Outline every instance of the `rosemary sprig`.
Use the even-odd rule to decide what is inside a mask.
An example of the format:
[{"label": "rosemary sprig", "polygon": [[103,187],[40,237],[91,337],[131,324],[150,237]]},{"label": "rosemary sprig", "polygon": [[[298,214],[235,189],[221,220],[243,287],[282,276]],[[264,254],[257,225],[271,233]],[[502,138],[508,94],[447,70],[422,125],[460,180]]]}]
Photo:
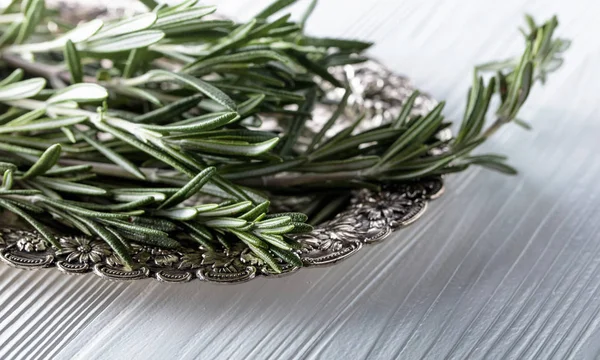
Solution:
[{"label": "rosemary sprig", "polygon": [[[317,2],[311,2],[300,23],[291,22],[289,14],[276,15],[296,0],[278,0],[245,24],[208,18],[216,10],[189,0],[173,6],[159,5],[154,0],[142,1],[150,11],[130,18],[87,22],[71,28],[52,20],[56,14],[41,1],[13,1],[1,14],[12,22],[0,22],[0,56],[7,74],[0,83],[0,170],[3,176],[0,192],[0,207],[19,215],[53,245],[60,247],[53,234],[67,229],[106,240],[125,267],[135,267],[131,255],[131,242],[169,248],[198,245],[212,252],[240,241],[275,271],[281,271],[281,262],[301,266],[292,233],[310,231],[305,214],[271,214],[269,193],[337,188],[323,211],[310,210],[313,224],[321,221],[347,199],[346,189],[361,187],[375,188],[384,183],[410,180],[465,170],[473,164],[511,174],[515,172],[500,155],[471,155],[473,150],[509,121],[524,124],[516,117],[536,80],[542,81],[563,62],[560,56],[569,43],[555,37],[556,17],[539,26],[529,17],[525,52],[517,59],[477,67],[462,122],[454,139],[438,139],[438,133],[449,125],[443,117],[443,103],[421,118],[409,116],[417,93],[410,97],[396,121],[373,130],[354,132],[357,122],[328,140],[325,134],[344,110],[351,89],[346,82],[331,75],[328,68],[364,61],[362,54],[371,44],[364,41],[310,37],[303,33],[304,23]],[[347,91],[336,112],[304,150],[298,143],[314,104],[322,100],[322,80]],[[260,128],[262,114],[275,115],[286,132],[271,131]],[[493,98],[500,98],[495,121],[486,127],[486,116]],[[220,200],[215,203],[200,203],[196,195],[204,193]],[[38,31],[52,23],[52,31]],[[481,75],[494,69],[494,75]]]}]

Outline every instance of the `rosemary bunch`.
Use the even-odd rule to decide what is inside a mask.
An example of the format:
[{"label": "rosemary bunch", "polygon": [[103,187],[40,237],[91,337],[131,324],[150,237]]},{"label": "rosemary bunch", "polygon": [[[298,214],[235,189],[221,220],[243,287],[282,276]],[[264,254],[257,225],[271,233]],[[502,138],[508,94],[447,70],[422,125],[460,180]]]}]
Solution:
[{"label": "rosemary bunch", "polygon": [[[397,119],[388,124],[362,132],[354,131],[356,123],[328,139],[325,135],[345,107],[346,95],[335,114],[305,148],[297,144],[315,103],[323,100],[322,82],[349,90],[349,84],[328,72],[333,67],[365,61],[362,53],[372,44],[360,41],[311,37],[303,33],[304,24],[315,5],[313,1],[299,23],[290,21],[290,15],[276,15],[295,1],[278,0],[245,24],[210,16],[216,8],[188,0],[172,7],[144,0],[150,11],[131,17],[104,22],[96,19],[76,26],[62,22],[55,10],[47,9],[43,0],[12,1],[0,14],[0,52],[6,76],[0,83],[0,170],[3,174],[0,207],[19,215],[58,248],[54,233],[69,230],[105,239],[126,267],[135,267],[130,255],[132,241],[171,249],[194,244],[210,250],[230,248],[240,241],[276,271],[281,271],[278,259],[301,267],[296,244],[288,235],[311,230],[303,213],[269,213],[269,194],[335,188],[377,187],[383,183],[403,181],[461,171],[475,164],[508,173],[515,173],[499,154],[471,155],[472,151],[504,124],[511,122],[527,126],[516,117],[533,84],[558,67],[569,42],[552,37],[557,24],[556,17],[539,26],[528,16],[529,30],[525,34],[526,50],[519,58],[477,67],[463,118],[455,138],[442,139],[437,135],[451,124],[442,117],[443,102],[425,116],[410,116],[418,92],[409,97]],[[284,132],[260,128],[263,114],[277,118]],[[498,98],[495,121],[486,128],[486,117],[494,97]],[[199,203],[198,193],[217,199],[214,203]]]}]

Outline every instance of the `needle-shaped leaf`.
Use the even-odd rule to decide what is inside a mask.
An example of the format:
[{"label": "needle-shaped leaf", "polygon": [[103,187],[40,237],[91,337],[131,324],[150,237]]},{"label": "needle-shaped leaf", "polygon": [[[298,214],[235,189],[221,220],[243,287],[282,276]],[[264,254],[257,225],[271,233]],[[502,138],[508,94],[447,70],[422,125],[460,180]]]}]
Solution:
[{"label": "needle-shaped leaf", "polygon": [[301,18],[299,22],[302,27],[304,27],[305,24],[313,12],[317,4],[317,1],[319,0],[312,0],[311,2],[303,13]]},{"label": "needle-shaped leaf", "polygon": [[158,7],[158,3],[154,0],[140,0],[140,2],[144,5],[150,10],[152,10]]},{"label": "needle-shaped leaf", "polygon": [[[114,208],[128,207],[136,205],[136,206],[140,206],[156,202],[164,201],[167,197],[165,194],[157,192],[148,192],[141,194],[115,194],[113,198],[117,201],[124,201],[129,202],[125,204],[113,205],[108,205],[111,209]],[[91,205],[95,207],[97,205]],[[103,207],[103,205],[99,205]]]},{"label": "needle-shaped leaf", "polygon": [[16,43],[22,43],[30,37],[41,20],[44,15],[45,11],[45,0],[29,0],[27,4],[25,11],[25,17],[20,28],[17,36]]},{"label": "needle-shaped leaf", "polygon": [[71,40],[68,40],[65,46],[64,50],[64,54],[65,58],[71,77],[72,83],[79,83],[83,81],[83,73],[81,61],[79,54],[74,44]]},{"label": "needle-shaped leaf", "polygon": [[199,1],[200,0],[185,0],[183,1],[182,1],[177,4],[173,4],[157,10],[157,13],[162,16],[172,13],[187,9],[188,9],[195,6]]},{"label": "needle-shaped leaf", "polygon": [[203,221],[204,224],[209,227],[224,229],[231,229],[240,228],[246,226],[247,222],[244,220],[235,218],[221,217],[222,218],[211,219]]},{"label": "needle-shaped leaf", "polygon": [[308,220],[308,216],[306,214],[298,212],[285,212],[281,213],[269,214],[265,218],[270,219],[278,217],[289,217],[291,218],[293,222],[300,223],[306,222]]},{"label": "needle-shaped leaf", "polygon": [[255,225],[257,229],[264,229],[280,227],[289,225],[292,221],[291,217],[287,216],[279,216],[281,217],[277,217],[261,221],[256,223]]},{"label": "needle-shaped leaf", "polygon": [[70,142],[74,144],[77,142],[75,136],[70,128],[66,127],[61,127],[60,129],[65,135]]},{"label": "needle-shaped leaf", "polygon": [[162,133],[180,132],[187,133],[195,131],[209,131],[233,122],[241,117],[235,112],[229,112],[220,115],[208,114],[207,115],[194,118],[186,119],[185,125],[178,124],[170,126],[152,125],[143,125],[144,128]]},{"label": "needle-shaped leaf", "polygon": [[275,235],[263,233],[259,233],[261,234],[257,234],[257,236],[274,246],[281,249],[286,250],[292,250],[292,247],[284,240],[283,236],[279,235]]},{"label": "needle-shaped leaf", "polygon": [[221,88],[228,90],[242,92],[252,94],[261,94],[265,95],[272,100],[275,100],[304,101],[306,97],[299,93],[295,92],[278,89],[276,89],[260,86],[254,86],[236,85],[221,83],[217,84]]},{"label": "needle-shaped leaf", "polygon": [[[0,142],[0,150],[2,150],[19,154],[25,154],[39,156],[42,154],[42,151],[26,147]],[[0,127],[1,130],[3,128],[1,127]]]},{"label": "needle-shaped leaf", "polygon": [[252,163],[245,165],[235,165],[226,171],[222,171],[223,177],[232,180],[237,180],[263,176],[278,173],[298,167],[308,160],[305,158],[298,158],[300,159],[289,160],[277,163],[269,164],[256,164]]},{"label": "needle-shaped leaf", "polygon": [[382,157],[380,163],[383,163],[395,155],[409,145],[414,138],[418,136],[431,125],[441,123],[440,115],[445,103],[441,102],[426,116],[418,121],[414,122],[389,148]]},{"label": "needle-shaped leaf", "polygon": [[127,219],[135,215],[140,215],[144,212],[138,210],[126,212],[106,212],[91,210],[75,204],[71,201],[67,201],[58,199],[52,199],[44,197],[45,198],[40,199],[41,202],[50,206],[65,210],[77,215],[94,218],[113,219]]},{"label": "needle-shaped leaf", "polygon": [[130,145],[144,152],[154,158],[161,161],[186,174],[191,174],[190,170],[183,165],[178,161],[172,157],[157,149],[156,148],[144,143],[124,132],[118,129],[112,127],[102,122],[94,122],[94,124],[97,128],[110,134]]},{"label": "needle-shaped leaf", "polygon": [[508,165],[504,161],[506,157],[491,155],[481,155],[477,156],[472,156],[466,159],[465,159],[468,163],[478,165],[486,168],[492,170],[500,172],[506,174],[510,175],[514,175],[518,173],[516,169]]},{"label": "needle-shaped leaf", "polygon": [[46,108],[39,108],[26,113],[5,124],[7,126],[12,126],[23,125],[35,120],[46,114]]},{"label": "needle-shaped leaf", "polygon": [[5,198],[5,200],[19,207],[28,212],[33,213],[40,214],[44,213],[44,209],[25,200],[19,199],[9,198]]},{"label": "needle-shaped leaf", "polygon": [[234,101],[222,91],[210,84],[187,74],[175,73],[165,70],[153,70],[148,73],[150,77],[155,76],[160,76],[169,78],[181,83],[202,93],[226,108],[231,111],[236,111],[237,107]]},{"label": "needle-shaped leaf", "polygon": [[266,22],[256,27],[250,32],[248,36],[252,38],[259,38],[268,35],[271,30],[281,27],[286,25],[292,14],[286,14],[276,19],[271,22]]},{"label": "needle-shaped leaf", "polygon": [[80,231],[84,234],[88,236],[94,236],[86,226],[86,225],[77,218],[71,214],[65,211],[50,207],[45,207],[53,216],[56,220],[56,218],[64,223],[66,222],[68,226],[74,227]]},{"label": "needle-shaped leaf", "polygon": [[23,173],[22,179],[26,179],[37,176],[43,174],[54,166],[57,162],[60,156],[62,149],[60,144],[55,144],[46,150],[40,157],[37,162],[34,163],[24,175]]},{"label": "needle-shaped leaf", "polygon": [[217,168],[212,167],[208,167],[199,173],[177,192],[170,197],[163,203],[159,207],[159,209],[171,207],[180,203],[184,201],[192,196],[196,195],[205,183],[206,184],[215,173]]},{"label": "needle-shaped leaf", "polygon": [[271,248],[271,250],[275,255],[279,257],[286,262],[293,265],[297,267],[302,267],[303,265],[301,258],[294,252],[281,249],[274,247],[275,248]]},{"label": "needle-shaped leaf", "polygon": [[239,218],[247,221],[254,221],[260,216],[267,213],[270,205],[270,201],[265,201],[243,214],[243,215],[239,216]]},{"label": "needle-shaped leaf", "polygon": [[[22,25],[22,22],[19,22],[15,21],[7,27],[5,31],[0,37],[0,46],[2,46],[6,44],[17,36],[17,34]],[[11,46],[14,48],[15,45]]]},{"label": "needle-shaped leaf", "polygon": [[247,242],[248,247],[252,250],[252,252],[262,259],[275,273],[281,273],[282,271],[281,267],[278,263],[276,259],[273,257],[269,251],[263,248],[252,245],[251,244]]},{"label": "needle-shaped leaf", "polygon": [[146,234],[140,232],[128,231],[124,229],[119,229],[121,230],[120,234],[124,237],[139,243],[150,245],[154,247],[164,248],[168,249],[172,249],[181,247],[181,244],[177,241],[171,238],[163,236],[158,236]]},{"label": "needle-shaped leaf", "polygon": [[75,194],[90,195],[103,195],[108,194],[106,190],[102,188],[94,186],[63,180],[56,178],[51,178],[37,177],[35,181],[51,189],[56,190],[67,193]]},{"label": "needle-shaped leaf", "polygon": [[147,48],[138,48],[131,50],[126,63],[125,67],[123,71],[123,78],[127,79],[133,76],[139,68],[142,63],[143,63],[148,51]]},{"label": "needle-shaped leaf", "polygon": [[432,172],[436,170],[440,169],[449,164],[454,160],[454,157],[449,157],[441,159],[435,162],[430,165],[423,166],[422,168],[404,172],[399,173],[387,176],[381,177],[386,180],[403,181],[417,179],[426,176]]},{"label": "needle-shaped leaf", "polygon": [[208,31],[233,27],[234,22],[230,20],[211,20],[197,19],[199,20],[194,20],[162,26],[160,28],[166,35],[167,38],[180,37],[183,39],[191,38],[190,39],[200,36]]},{"label": "needle-shaped leaf", "polygon": [[258,248],[264,249],[268,249],[269,245],[258,237],[252,234],[242,231],[237,231],[239,230],[232,229],[230,231],[246,244],[250,246],[250,245]]},{"label": "needle-shaped leaf", "polygon": [[153,27],[153,28],[158,29],[162,29],[163,27],[167,27],[179,24],[184,24],[194,20],[196,20],[216,11],[216,7],[212,6],[204,6],[190,9],[184,9],[180,11],[173,12],[159,17]]},{"label": "needle-shaped leaf", "polygon": [[251,157],[257,156],[269,151],[276,145],[280,138],[274,138],[260,143],[250,143],[243,141],[208,140],[206,139],[178,140],[173,141],[183,149],[191,151],[197,151],[223,155],[229,155]]},{"label": "needle-shaped leaf", "polygon": [[420,93],[418,90],[414,90],[412,93],[402,106],[402,109],[397,118],[391,123],[391,128],[395,129],[399,129],[405,125],[409,121],[409,116],[413,108],[415,102]]},{"label": "needle-shaped leaf", "polygon": [[[247,38],[249,34],[252,30],[256,24],[256,20],[254,19],[247,23],[239,26],[228,34],[225,38],[220,40],[218,44],[210,49],[209,53],[195,61],[197,62],[202,61],[205,57],[215,56],[223,53],[237,45],[241,44],[248,40]],[[183,68],[184,72],[187,66],[193,66],[196,62],[192,62]]]},{"label": "needle-shaped leaf", "polygon": [[217,217],[230,216],[238,214],[242,212],[246,211],[252,207],[252,201],[245,201],[226,206],[222,206],[215,209],[200,212],[199,215],[203,217]]},{"label": "needle-shaped leaf", "polygon": [[258,14],[255,17],[259,19],[264,19],[293,4],[298,0],[276,0],[264,9]]},{"label": "needle-shaped leaf", "polygon": [[147,29],[156,23],[157,15],[149,12],[135,16],[109,24],[105,24],[96,34],[88,39],[91,41],[97,40],[105,38],[134,33],[143,30]]},{"label": "needle-shaped leaf", "polygon": [[[310,116],[299,114],[293,118],[292,124],[290,125],[283,142],[280,148],[280,153],[282,156],[286,156],[290,154],[296,144],[297,140],[300,136],[303,128],[307,120]],[[315,104],[316,100],[316,89],[312,87],[307,93],[306,101],[302,105],[299,109],[303,112],[309,112]]]},{"label": "needle-shaped leaf", "polygon": [[200,215],[202,212],[209,211],[219,208],[220,205],[218,204],[213,203],[210,203],[206,204],[196,205],[195,208]]},{"label": "needle-shaped leaf", "polygon": [[141,48],[147,47],[158,42],[164,37],[164,32],[157,30],[145,30],[142,31],[111,37],[94,40],[83,43],[78,47],[80,50],[93,53],[106,54],[121,52]]},{"label": "needle-shaped leaf", "polygon": [[[167,233],[162,231],[130,223],[122,220],[116,219],[101,219],[100,221],[111,226],[121,228],[133,232],[137,232],[143,234],[161,237],[168,237]],[[175,243],[175,247],[179,244]]]},{"label": "needle-shaped leaf", "polygon": [[[289,234],[298,233],[307,233],[313,231],[314,227],[310,225],[303,222],[293,222],[292,224],[294,228],[294,229],[289,232]],[[302,220],[305,221],[307,220]]]},{"label": "needle-shaped leaf", "polygon": [[17,45],[10,46],[10,50],[14,52],[44,52],[62,48],[69,40],[76,44],[85,41],[96,33],[103,25],[103,20],[95,19],[89,22],[84,23],[76,27],[72,30],[57,38],[56,39],[40,43]]},{"label": "needle-shaped leaf", "polygon": [[195,234],[200,237],[210,241],[214,238],[213,237],[210,231],[203,226],[199,224],[191,222],[180,222],[179,224],[191,232]]},{"label": "needle-shaped leaf", "polygon": [[138,123],[148,123],[161,124],[170,122],[178,116],[187,111],[197,106],[202,98],[202,94],[196,94],[176,101],[157,109],[135,117],[132,121]]},{"label": "needle-shaped leaf", "polygon": [[95,19],[80,25],[75,28],[56,40],[59,46],[63,44],[66,44],[69,40],[75,44],[82,42],[88,39],[98,32],[104,25],[103,20]]},{"label": "needle-shaped leaf", "polygon": [[20,81],[23,77],[24,73],[22,69],[16,69],[10,74],[0,82],[0,88],[7,85]]},{"label": "needle-shaped leaf", "polygon": [[142,100],[147,101],[153,104],[158,106],[162,106],[161,101],[156,96],[149,92],[143,89],[134,87],[124,86],[117,86],[119,87],[112,89],[116,92],[123,95]]},{"label": "needle-shaped leaf", "polygon": [[14,182],[13,171],[12,169],[6,169],[3,174],[2,185],[2,191],[10,190],[12,187]]},{"label": "needle-shaped leaf", "polygon": [[89,137],[82,132],[79,132],[79,135],[89,144],[97,150],[102,154],[108,159],[118,165],[131,174],[138,178],[143,180],[147,177],[140,171],[138,167],[129,160],[120,154],[107,147],[100,142],[93,139]]},{"label": "needle-shaped leaf", "polygon": [[347,102],[349,97],[352,93],[351,89],[346,88],[345,93],[337,107],[330,117],[326,122],[318,133],[314,136],[312,141],[308,147],[307,152],[311,152],[314,148],[318,146],[323,138],[324,138],[327,132],[335,123],[340,116],[344,113]]},{"label": "needle-shaped leaf", "polygon": [[72,174],[83,173],[91,171],[94,168],[90,165],[73,165],[75,166],[57,167],[53,169],[46,171],[45,175],[48,176],[56,176],[68,174]]},{"label": "needle-shaped leaf", "polygon": [[2,173],[8,170],[13,171],[11,172],[17,171],[17,167],[15,164],[6,162],[0,162],[0,172],[2,172]]},{"label": "needle-shaped leaf", "polygon": [[58,129],[62,127],[69,126],[81,123],[89,119],[85,116],[74,116],[76,117],[58,118],[47,118],[35,121],[30,122],[24,125],[6,126],[0,127],[0,133],[5,133],[28,132],[47,130]]},{"label": "needle-shaped leaf", "polygon": [[316,62],[312,60],[307,56],[299,54],[296,58],[299,64],[301,65],[309,71],[327,81],[333,85],[337,87],[343,87],[343,84],[334,76],[329,72],[327,68]]},{"label": "needle-shaped leaf", "polygon": [[60,244],[49,229],[43,224],[30,215],[25,211],[10,202],[0,198],[0,206],[16,214],[31,225],[35,229],[48,241],[57,248],[61,248]]},{"label": "needle-shaped leaf", "polygon": [[45,79],[39,78],[34,78],[13,83],[0,87],[0,101],[6,101],[17,100],[31,97],[36,95],[45,87],[46,83]]},{"label": "needle-shaped leaf", "polygon": [[49,103],[57,103],[69,101],[80,102],[87,102],[102,101],[108,97],[108,93],[106,89],[100,85],[89,83],[83,83],[79,84],[75,84],[68,87],[57,92],[46,101]]},{"label": "needle-shaped leaf", "polygon": [[312,160],[316,160],[322,158],[351,149],[355,148],[362,144],[392,139],[397,138],[400,133],[398,130],[384,129],[376,130],[359,134],[340,141],[329,146],[324,146],[318,149],[308,157]]},{"label": "needle-shaped leaf", "polygon": [[20,189],[14,190],[15,189],[11,190],[4,190],[0,191],[0,194],[5,195],[36,195],[41,194],[41,191],[33,189],[29,189],[19,190]]},{"label": "needle-shaped leaf", "polygon": [[130,223],[137,224],[152,228],[166,232],[172,232],[178,230],[177,226],[174,222],[164,219],[157,218],[136,216],[133,216],[129,218]]},{"label": "needle-shaped leaf", "polygon": [[311,163],[299,168],[298,171],[321,173],[328,173],[342,171],[352,171],[368,169],[377,164],[380,160],[379,156],[360,156],[342,160],[336,160]]},{"label": "needle-shaped leaf", "polygon": [[249,63],[262,60],[270,60],[280,62],[296,73],[305,73],[306,71],[302,66],[298,64],[291,58],[279,52],[271,50],[256,50],[254,51],[245,51],[237,53],[217,56],[198,62],[193,65],[186,68],[186,73],[193,73],[197,70],[207,67],[223,64],[232,63]]},{"label": "needle-shaped leaf", "polygon": [[238,113],[239,111],[240,116],[244,117],[249,115],[258,105],[260,105],[265,98],[265,94],[258,94],[256,95],[251,95],[248,100],[238,105]]},{"label": "needle-shaped leaf", "polygon": [[338,48],[342,50],[350,50],[363,51],[373,45],[374,43],[357,40],[340,39],[330,38],[321,38],[311,37],[305,36],[300,39],[299,43],[302,45],[306,45],[322,47],[331,47]]},{"label": "needle-shaped leaf", "polygon": [[287,225],[275,227],[262,228],[255,231],[259,231],[261,233],[276,235],[282,235],[290,232],[294,230],[294,225],[290,224],[291,225]]},{"label": "needle-shaped leaf", "polygon": [[198,212],[195,208],[191,207],[186,207],[184,208],[176,208],[164,210],[156,211],[155,215],[175,220],[179,220],[184,221],[193,219],[197,216]]}]

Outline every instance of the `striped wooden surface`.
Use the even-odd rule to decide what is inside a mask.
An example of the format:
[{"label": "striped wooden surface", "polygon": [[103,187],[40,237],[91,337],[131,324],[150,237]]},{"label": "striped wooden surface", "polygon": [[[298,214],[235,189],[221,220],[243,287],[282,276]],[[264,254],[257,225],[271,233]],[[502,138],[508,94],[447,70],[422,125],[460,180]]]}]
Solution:
[{"label": "striped wooden surface", "polygon": [[[532,133],[511,126],[487,144],[487,150],[507,153],[522,173],[513,178],[477,170],[449,178],[446,195],[434,202],[421,221],[334,267],[304,270],[284,279],[259,279],[238,286],[220,286],[195,282],[184,285],[167,285],[154,282],[108,283],[91,276],[72,277],[49,271],[27,273],[0,265],[0,359],[346,359],[417,359],[598,358],[600,353],[600,186],[600,57],[599,24],[600,2],[593,0],[375,0],[371,1],[321,0],[308,29],[314,33],[374,40],[378,44],[371,53],[396,70],[410,75],[420,88],[448,101],[447,116],[457,119],[463,106],[471,65],[517,52],[521,44],[516,28],[522,24],[522,13],[529,12],[540,18],[557,13],[561,21],[560,33],[575,40],[563,69],[543,88],[537,88],[522,116],[536,127]],[[219,2],[223,12],[243,18],[257,12],[268,0],[228,0]]]}]

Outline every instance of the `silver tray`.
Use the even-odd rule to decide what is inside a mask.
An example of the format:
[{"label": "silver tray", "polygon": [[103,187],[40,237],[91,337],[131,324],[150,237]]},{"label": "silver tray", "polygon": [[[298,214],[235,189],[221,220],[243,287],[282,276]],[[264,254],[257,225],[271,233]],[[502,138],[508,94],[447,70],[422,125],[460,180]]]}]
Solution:
[{"label": "silver tray", "polygon": [[[83,236],[58,236],[62,250],[55,249],[34,231],[22,228],[9,227],[5,219],[0,225],[0,260],[11,266],[27,270],[51,268],[70,274],[93,273],[107,280],[132,280],[152,278],[164,282],[187,282],[193,279],[219,283],[237,283],[252,279],[260,275],[269,277],[276,276],[266,265],[243,246],[227,251],[210,252],[201,247],[172,250],[134,244],[134,260],[139,266],[131,271],[125,270],[107,244],[100,240]],[[441,195],[443,191],[442,178],[433,178],[411,183],[397,184],[385,186],[381,192],[362,190],[352,192],[349,205],[332,219],[316,226],[312,233],[295,235],[302,247],[298,252],[305,267],[329,265],[355,254],[365,245],[383,240],[395,230],[410,224],[420,217],[426,209],[428,201]],[[336,70],[335,76],[348,78],[352,91],[346,111],[332,129],[333,134],[362,113],[367,115],[357,130],[361,131],[389,121],[398,115],[405,101],[415,89],[407,78],[394,73],[375,61],[371,60],[361,64],[348,66]],[[341,89],[327,88],[327,84],[323,83],[326,93],[325,100],[316,106],[304,137],[308,138],[321,127],[335,109],[335,104],[344,95]],[[419,95],[412,110],[416,114],[425,114],[437,103],[427,95]],[[288,198],[279,200],[279,208],[288,207],[303,200],[299,198]],[[288,266],[283,268],[283,274],[292,273],[300,268]],[[265,119],[265,126],[277,126],[276,122]],[[449,132],[437,134],[442,138],[449,137]]]}]

